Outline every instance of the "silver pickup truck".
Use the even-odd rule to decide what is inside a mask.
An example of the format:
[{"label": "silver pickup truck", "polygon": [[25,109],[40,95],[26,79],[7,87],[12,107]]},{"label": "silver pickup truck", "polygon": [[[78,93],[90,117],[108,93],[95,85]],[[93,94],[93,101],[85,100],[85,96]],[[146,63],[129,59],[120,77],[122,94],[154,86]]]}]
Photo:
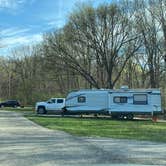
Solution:
[{"label": "silver pickup truck", "polygon": [[65,98],[52,98],[47,101],[41,102],[37,102],[35,106],[35,110],[37,114],[43,114],[50,113],[61,114],[62,112],[63,107],[64,109],[65,103]]}]

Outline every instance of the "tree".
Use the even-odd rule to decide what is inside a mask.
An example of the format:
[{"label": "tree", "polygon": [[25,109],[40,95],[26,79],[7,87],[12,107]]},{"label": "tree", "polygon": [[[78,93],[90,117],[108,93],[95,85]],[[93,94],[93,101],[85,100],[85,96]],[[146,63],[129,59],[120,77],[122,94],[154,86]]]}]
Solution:
[{"label": "tree", "polygon": [[153,88],[159,87],[160,72],[161,72],[160,68],[160,64],[162,57],[160,50],[161,50],[161,44],[160,25],[154,16],[151,9],[151,2],[148,3],[142,0],[140,5],[137,1],[134,3],[138,4],[138,6],[141,6],[141,9],[136,9],[136,17],[135,15],[137,26],[137,32],[141,34],[141,36],[143,43],[141,50],[141,53],[144,54],[144,61],[140,64],[148,64],[146,65],[147,67],[146,69],[149,73],[149,86]]},{"label": "tree", "polygon": [[[59,64],[63,66],[67,66],[72,69],[76,71],[81,75],[89,82],[91,86],[98,88],[100,87],[113,88],[118,80],[127,62],[134,53],[138,50],[139,46],[139,42],[137,34],[134,31],[132,24],[124,10],[120,8],[116,5],[102,5],[96,9],[90,6],[85,6],[74,13],[70,16],[69,21],[65,27],[60,31],[53,33],[48,36],[46,40],[47,46],[47,54],[50,58],[53,63]],[[104,74],[106,77],[106,82],[102,81],[103,84],[100,84],[97,76]],[[92,66],[96,66],[96,71]]]},{"label": "tree", "polygon": [[40,84],[43,83],[43,77],[42,72],[43,74],[42,65],[42,60],[39,53],[40,53],[40,46],[25,46],[23,47],[18,48],[15,50],[13,50],[11,58],[10,57],[12,63],[14,67],[12,71],[13,72],[15,73],[15,78],[17,78],[17,83],[16,90],[17,98],[20,98],[24,104],[32,103],[35,99],[37,92],[39,93],[40,91]]}]

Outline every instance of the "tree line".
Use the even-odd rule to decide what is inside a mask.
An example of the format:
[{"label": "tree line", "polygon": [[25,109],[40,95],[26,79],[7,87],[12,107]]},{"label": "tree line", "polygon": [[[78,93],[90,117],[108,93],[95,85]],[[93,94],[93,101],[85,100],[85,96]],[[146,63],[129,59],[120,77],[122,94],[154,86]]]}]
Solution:
[{"label": "tree line", "polygon": [[57,29],[43,35],[43,40],[40,44],[31,46],[26,46],[13,50],[9,58],[5,57],[0,59],[0,95],[1,99],[15,98],[20,100],[25,104],[32,104],[38,101],[54,96],[60,97],[61,96],[65,97],[68,92],[75,89],[86,88],[118,88],[122,85],[127,85],[131,88],[161,88],[163,100],[163,105],[166,105],[166,17],[166,0],[136,0],[132,1],[126,0],[118,3],[102,4],[97,7],[87,4],[80,5],[71,13],[65,25],[61,29]]}]

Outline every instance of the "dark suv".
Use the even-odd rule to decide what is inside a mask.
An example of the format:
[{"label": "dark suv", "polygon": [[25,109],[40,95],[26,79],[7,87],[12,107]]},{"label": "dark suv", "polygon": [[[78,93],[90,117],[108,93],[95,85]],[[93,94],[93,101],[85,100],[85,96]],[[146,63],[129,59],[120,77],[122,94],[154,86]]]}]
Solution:
[{"label": "dark suv", "polygon": [[16,100],[7,100],[7,101],[0,103],[0,107],[16,107],[21,106],[19,102]]}]

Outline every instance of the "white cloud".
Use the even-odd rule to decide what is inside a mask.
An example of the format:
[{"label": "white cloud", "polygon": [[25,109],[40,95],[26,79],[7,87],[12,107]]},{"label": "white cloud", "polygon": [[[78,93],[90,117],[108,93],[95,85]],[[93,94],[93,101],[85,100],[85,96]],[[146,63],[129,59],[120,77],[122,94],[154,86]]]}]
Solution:
[{"label": "white cloud", "polygon": [[32,34],[20,36],[15,37],[17,36],[8,37],[1,40],[2,46],[1,44],[2,48],[0,48],[0,56],[3,55],[8,54],[10,53],[10,49],[11,50],[18,47],[27,45],[31,45],[36,44],[42,41],[43,39],[42,34],[38,33],[40,34]]},{"label": "white cloud", "polygon": [[58,28],[62,28],[64,26],[65,22],[63,19],[55,19],[57,20],[52,20],[48,21],[47,25],[51,28],[51,27]]},{"label": "white cloud", "polygon": [[18,8],[18,7],[23,4],[28,0],[0,0],[0,8],[4,9],[2,8],[14,9]]},{"label": "white cloud", "polygon": [[8,9],[13,10],[17,9],[21,6],[28,2],[28,3],[32,3],[36,0],[0,0],[0,9],[4,10],[2,9]]},{"label": "white cloud", "polygon": [[2,42],[4,46],[9,47],[15,46],[17,45],[21,45],[19,44],[23,45],[30,44],[42,41],[42,34],[31,34],[33,35],[29,35],[14,37],[16,36],[12,37],[8,37],[4,39],[3,38],[1,42]]},{"label": "white cloud", "polygon": [[22,28],[13,27],[15,28],[7,28],[0,31],[1,36],[4,37],[8,37],[22,34],[31,30],[28,28],[20,29]]}]

